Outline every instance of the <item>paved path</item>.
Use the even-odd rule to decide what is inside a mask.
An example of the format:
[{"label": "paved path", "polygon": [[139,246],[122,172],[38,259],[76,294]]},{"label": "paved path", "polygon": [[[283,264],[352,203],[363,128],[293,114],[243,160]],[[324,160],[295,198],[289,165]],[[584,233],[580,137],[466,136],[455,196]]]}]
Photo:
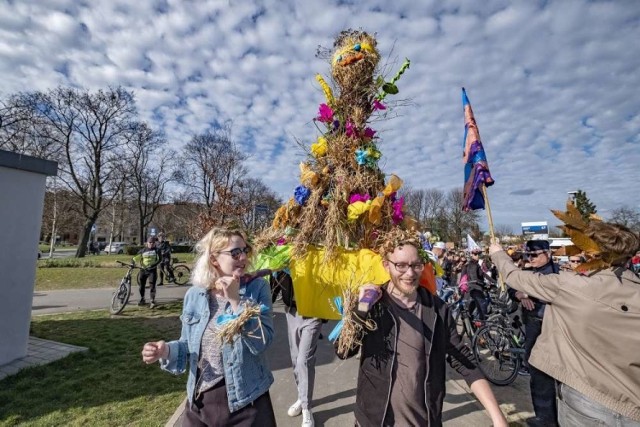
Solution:
[{"label": "paved path", "polygon": [[[332,345],[325,339],[319,341],[314,400],[314,415],[318,426],[346,426],[353,425],[353,406],[355,402],[355,390],[358,362],[355,358],[345,361],[341,361],[335,357]],[[286,333],[286,321],[282,304],[276,302],[274,320],[276,335],[268,356],[271,368],[274,374],[275,382],[270,391],[278,425],[286,427],[301,425],[301,417],[291,418],[286,415],[286,410],[296,398],[295,385],[292,372]],[[83,310],[106,309],[114,289],[91,289],[85,290],[44,291],[33,293],[33,315]],[[464,382],[458,378],[456,373],[448,369],[447,393],[444,404],[443,415],[446,427],[491,426],[490,420],[477,400],[473,398]],[[492,387],[504,412],[513,426],[523,425],[520,421],[532,415],[528,386],[528,377],[519,377],[513,385],[506,387]],[[159,288],[157,299],[159,303],[182,298],[189,287],[170,285]],[[323,334],[327,336],[336,322],[330,322],[323,327]],[[135,304],[139,299],[135,290],[129,303]],[[174,421],[178,420],[181,411],[177,410]]]}]

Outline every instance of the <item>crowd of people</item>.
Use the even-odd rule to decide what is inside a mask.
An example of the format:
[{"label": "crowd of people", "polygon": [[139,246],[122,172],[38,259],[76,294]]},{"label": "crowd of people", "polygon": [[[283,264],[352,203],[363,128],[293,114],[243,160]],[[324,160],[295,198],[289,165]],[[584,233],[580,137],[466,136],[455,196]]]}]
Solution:
[{"label": "crowd of people", "polygon": [[[430,249],[445,273],[438,281],[439,295],[452,286],[463,288],[477,319],[486,317],[486,287],[496,286],[499,276],[509,286],[509,295],[520,304],[526,331],[525,350],[535,417],[527,421],[530,425],[591,426],[599,425],[640,426],[640,334],[634,333],[640,321],[640,279],[633,270],[632,256],[638,257],[640,237],[622,226],[599,222],[589,229],[590,237],[604,248],[603,258],[612,253],[610,268],[582,274],[568,268],[586,261],[585,255],[571,256],[567,267],[556,265],[547,241],[529,241],[521,251],[503,248],[494,242],[486,254],[479,250],[468,252],[449,250],[439,241]],[[141,351],[144,363],[160,362],[161,369],[177,374],[189,371],[184,425],[241,426],[275,425],[275,417],[268,390],[274,381],[265,358],[274,336],[271,287],[262,272],[247,274],[252,250],[244,233],[215,227],[197,245],[198,256],[192,278],[193,286],[184,297],[181,338],[171,342],[159,341],[146,343]],[[420,242],[407,232],[402,232],[381,251],[382,263],[390,278],[387,284],[363,284],[359,294],[374,292],[376,297],[366,310],[354,310],[351,320],[365,324],[372,320],[377,327],[366,331],[345,353],[336,350],[338,358],[359,357],[359,373],[356,388],[355,425],[441,426],[445,384],[445,362],[462,375],[496,426],[508,425],[487,381],[483,378],[468,347],[458,333],[449,305],[419,285],[420,275],[425,266]],[[269,279],[280,289],[286,309],[288,335],[297,399],[286,412],[292,417],[302,415],[302,427],[314,426],[312,403],[315,372],[315,354],[323,320],[298,314],[290,276],[283,272],[273,272]],[[259,315],[246,322],[231,342],[216,339],[226,319],[238,317],[253,304],[264,308]]]}]

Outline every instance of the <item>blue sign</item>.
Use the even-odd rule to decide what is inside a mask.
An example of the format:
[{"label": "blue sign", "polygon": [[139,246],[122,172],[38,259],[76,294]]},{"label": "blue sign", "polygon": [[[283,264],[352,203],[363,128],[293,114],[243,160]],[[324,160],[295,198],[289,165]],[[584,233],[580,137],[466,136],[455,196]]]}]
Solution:
[{"label": "blue sign", "polygon": [[95,223],[92,225],[91,232],[94,233],[95,233],[97,229],[97,225]]},{"label": "blue sign", "polygon": [[156,234],[156,228],[151,228],[150,230],[150,234],[151,236],[155,236]]}]

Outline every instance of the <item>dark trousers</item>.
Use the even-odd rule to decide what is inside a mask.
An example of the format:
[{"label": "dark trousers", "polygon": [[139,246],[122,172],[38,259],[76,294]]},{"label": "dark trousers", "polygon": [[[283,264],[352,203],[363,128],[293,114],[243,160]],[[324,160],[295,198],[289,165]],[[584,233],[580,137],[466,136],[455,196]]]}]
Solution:
[{"label": "dark trousers", "polygon": [[472,289],[469,291],[469,295],[472,301],[469,306],[469,313],[473,314],[474,307],[478,312],[478,317],[481,321],[486,319],[486,306],[487,302],[483,291],[476,289]]},{"label": "dark trousers", "polygon": [[191,404],[187,401],[183,417],[182,427],[206,427],[204,426],[217,427],[235,426],[244,427],[276,427],[276,422],[270,397],[269,392],[265,393],[248,405],[232,413],[229,410],[227,393],[224,381],[215,386],[211,389],[200,394]]},{"label": "dark trousers", "polygon": [[533,405],[536,417],[547,422],[549,426],[556,426],[558,415],[556,401],[556,386],[554,378],[539,370],[529,364],[529,359],[532,350],[541,332],[542,325],[542,321],[532,316],[527,316],[524,321],[525,327],[525,360],[529,369],[530,375],[530,388]]},{"label": "dark trousers", "polygon": [[155,268],[151,270],[141,269],[138,276],[139,286],[139,291],[141,299],[144,299],[145,295],[145,290],[147,279],[149,279],[150,287],[150,296],[152,301],[156,300],[155,299],[156,293],[157,269]]},{"label": "dark trousers", "polygon": [[160,284],[164,284],[165,272],[166,270],[166,277],[170,280],[175,280],[173,273],[171,269],[171,259],[163,259],[160,264],[159,266],[160,280]]}]

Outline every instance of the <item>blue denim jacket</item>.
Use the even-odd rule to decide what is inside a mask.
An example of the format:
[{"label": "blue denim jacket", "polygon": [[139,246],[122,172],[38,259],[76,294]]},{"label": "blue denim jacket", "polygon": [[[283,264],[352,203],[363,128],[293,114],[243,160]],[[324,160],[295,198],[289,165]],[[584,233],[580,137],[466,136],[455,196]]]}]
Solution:
[{"label": "blue denim jacket", "polygon": [[[270,309],[261,315],[262,333],[258,327],[258,319],[251,319],[244,326],[245,333],[237,336],[232,344],[224,343],[222,354],[226,387],[230,412],[234,412],[249,404],[267,391],[274,380],[271,372],[268,368],[264,352],[270,346],[273,336],[273,326],[270,287],[264,279],[257,278],[246,284],[241,284],[240,289],[241,302],[249,300],[266,306]],[[210,316],[207,289],[194,287],[187,291],[184,300],[183,311],[181,316],[182,330],[180,340],[168,342],[170,352],[167,360],[160,360],[161,368],[177,375],[185,372],[188,359],[189,365],[189,375],[187,383],[187,395],[190,402],[194,400],[197,365],[199,358],[201,340]],[[228,302],[225,312],[231,314],[232,310]]]}]

